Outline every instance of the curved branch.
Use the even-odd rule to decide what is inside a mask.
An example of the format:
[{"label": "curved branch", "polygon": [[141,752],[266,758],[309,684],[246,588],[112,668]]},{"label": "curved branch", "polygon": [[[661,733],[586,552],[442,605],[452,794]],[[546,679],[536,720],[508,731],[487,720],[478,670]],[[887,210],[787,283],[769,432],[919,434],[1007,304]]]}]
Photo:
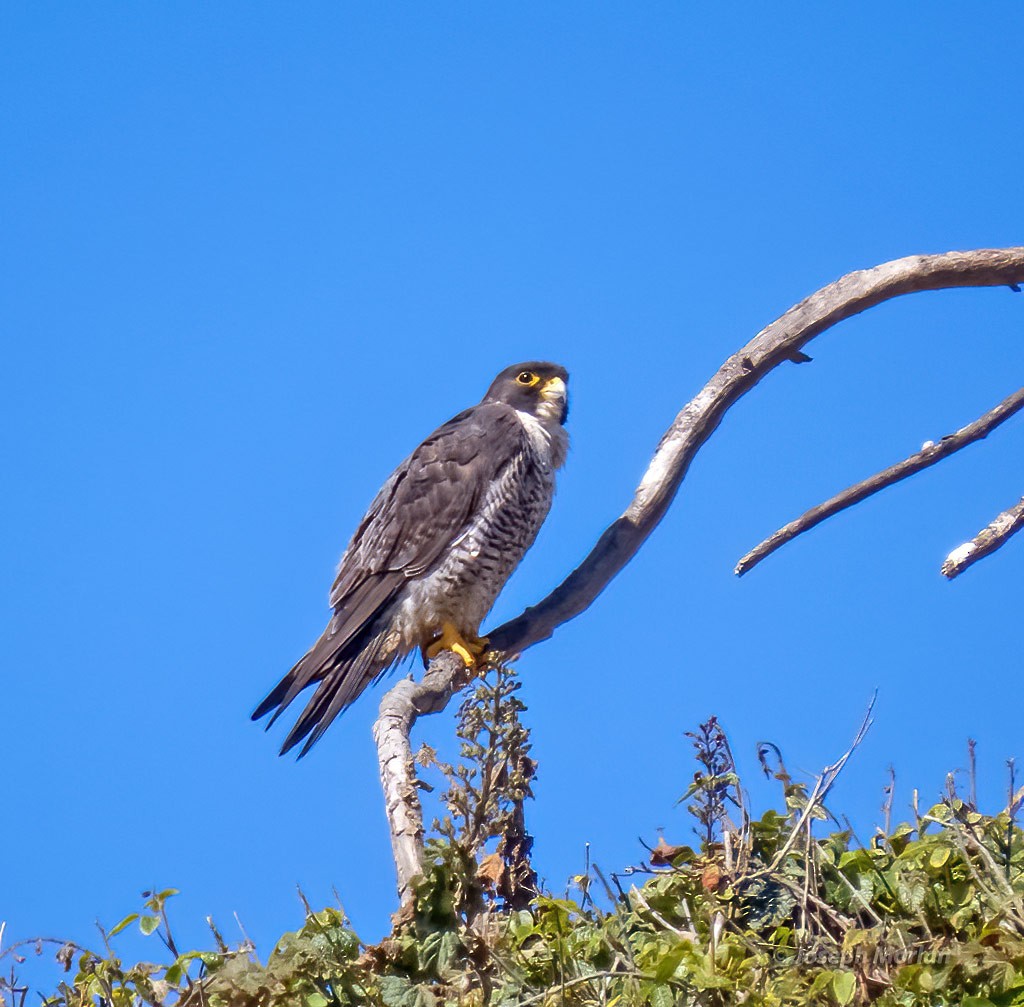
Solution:
[{"label": "curved branch", "polygon": [[1001,513],[970,541],[953,550],[942,564],[941,573],[949,579],[953,579],[981,559],[995,551],[1003,545],[1016,533],[1024,529],[1024,497],[1016,505]]},{"label": "curved branch", "polygon": [[[698,450],[717,428],[730,407],[784,361],[802,359],[799,351],[805,344],[839,322],[891,298],[920,291],[963,287],[1012,286],[1024,283],[1024,247],[906,257],[846,275],[788,310],[724,363],[702,390],[686,405],[663,436],[628,508],[605,531],[583,562],[546,598],[488,634],[492,648],[506,655],[517,654],[550,637],[558,627],[585,611],[635,554],[666,513]],[[423,828],[412,765],[409,731],[418,714],[441,711],[464,679],[461,662],[444,652],[431,662],[422,682],[402,681],[383,697],[374,730],[396,862],[400,897],[405,902],[420,864]]]},{"label": "curved branch", "polygon": [[914,292],[962,287],[1015,286],[1024,283],[1024,247],[1016,247],[907,257],[848,274],[805,299],[757,334],[746,346],[728,359],[692,401],[685,406],[664,436],[626,511],[609,527],[584,561],[543,601],[488,634],[492,646],[505,653],[517,653],[550,637],[557,627],[585,611],[637,551],[665,514],[698,450],[713,433],[730,407],[781,363],[793,357],[806,343],[841,321],[889,299]]},{"label": "curved branch", "polygon": [[748,572],[764,559],[789,541],[835,514],[856,504],[887,487],[939,462],[944,458],[981,439],[1024,407],[1024,387],[1005,399],[997,406],[973,422],[936,442],[928,442],[920,451],[856,484],[811,509],[779,529],[743,556],[736,565],[734,572],[739,576]]}]

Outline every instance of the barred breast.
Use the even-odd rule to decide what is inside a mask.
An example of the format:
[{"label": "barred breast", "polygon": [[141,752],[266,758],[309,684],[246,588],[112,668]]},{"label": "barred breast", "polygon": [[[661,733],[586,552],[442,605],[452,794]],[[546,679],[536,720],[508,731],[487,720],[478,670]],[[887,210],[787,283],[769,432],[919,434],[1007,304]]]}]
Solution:
[{"label": "barred breast", "polygon": [[410,585],[398,611],[397,628],[407,649],[419,645],[439,630],[443,622],[450,622],[465,635],[475,635],[500,591],[534,541],[550,509],[555,489],[555,469],[564,462],[568,436],[560,426],[554,432],[529,414],[518,413],[527,433],[524,447],[487,490],[471,523],[453,544],[444,559],[430,574]]}]

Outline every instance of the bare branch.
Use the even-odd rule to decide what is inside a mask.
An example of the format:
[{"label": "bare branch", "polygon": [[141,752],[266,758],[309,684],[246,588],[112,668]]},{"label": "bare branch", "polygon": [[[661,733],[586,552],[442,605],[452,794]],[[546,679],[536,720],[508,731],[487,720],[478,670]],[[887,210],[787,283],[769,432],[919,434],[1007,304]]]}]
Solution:
[{"label": "bare branch", "polygon": [[949,579],[953,579],[978,561],[1001,547],[1017,532],[1024,528],[1024,496],[1016,505],[1001,513],[971,540],[951,552],[941,566],[941,573]]},{"label": "bare branch", "polygon": [[997,406],[978,419],[952,434],[944,436],[938,443],[928,442],[918,452],[854,485],[807,511],[775,532],[742,557],[733,571],[741,577],[787,542],[839,512],[853,506],[877,492],[937,463],[946,457],[981,439],[1024,407],[1024,387],[1005,399]]},{"label": "bare branch", "polygon": [[422,872],[423,824],[410,742],[411,729],[418,716],[441,711],[467,679],[467,670],[460,657],[450,651],[444,651],[432,660],[421,681],[415,683],[411,678],[403,679],[383,696],[373,731],[378,753],[378,762],[396,869],[400,903],[404,904],[410,896],[412,880]]},{"label": "bare branch", "polygon": [[914,292],[963,287],[1012,286],[1024,283],[1024,247],[904,257],[869,269],[849,273],[798,304],[757,334],[746,346],[728,359],[699,393],[681,411],[663,437],[626,511],[608,527],[584,561],[546,599],[488,634],[493,648],[508,654],[518,653],[551,636],[560,625],[585,611],[636,552],[664,516],[699,448],[714,432],[731,406],[779,364],[792,358],[806,343],[841,321],[889,299]]},{"label": "bare branch", "polygon": [[[728,359],[698,394],[680,412],[662,438],[628,508],[607,528],[583,562],[545,599],[489,633],[490,645],[500,653],[513,656],[550,637],[558,627],[585,611],[635,554],[666,513],[698,450],[715,431],[730,407],[784,361],[801,360],[800,348],[836,324],[888,299],[914,292],[962,287],[1011,286],[1024,283],[1024,246],[907,257],[848,274],[794,306]],[[412,879],[419,870],[423,830],[408,733],[418,714],[441,711],[465,679],[460,660],[445,652],[431,662],[422,682],[402,681],[384,696],[374,730],[402,901],[408,897]]]}]

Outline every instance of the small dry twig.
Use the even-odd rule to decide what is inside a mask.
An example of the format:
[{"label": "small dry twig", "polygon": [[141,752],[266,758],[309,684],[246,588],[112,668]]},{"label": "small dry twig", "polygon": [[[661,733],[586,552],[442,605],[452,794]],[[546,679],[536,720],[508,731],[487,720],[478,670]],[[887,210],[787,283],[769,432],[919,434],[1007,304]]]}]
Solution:
[{"label": "small dry twig", "polygon": [[675,934],[678,937],[696,941],[698,936],[695,930],[684,931],[672,926],[665,918],[652,908],[637,886],[633,885],[630,890],[630,894],[648,914],[652,918],[661,926]]},{"label": "small dry twig", "polygon": [[804,828],[809,826],[811,817],[815,809],[820,806],[853,753],[863,740],[872,723],[871,715],[877,696],[873,694],[859,729],[851,745],[841,757],[833,764],[825,767],[819,776],[797,822],[786,841],[776,854],[770,866],[758,873],[774,875],[792,848]]},{"label": "small dry twig", "polygon": [[[525,1007],[543,1001],[557,991],[562,994],[561,1002],[565,1002],[564,991],[581,984],[607,978],[625,978],[648,979],[652,977],[638,971],[601,971],[564,980],[557,985],[519,1002],[520,1007]],[[677,985],[678,981],[670,978],[669,982]]]},{"label": "small dry twig", "polygon": [[889,770],[889,781],[884,790],[884,802],[882,807],[884,826],[884,834],[886,837],[890,834],[891,828],[891,817],[895,794],[896,778],[894,767],[890,763]]}]

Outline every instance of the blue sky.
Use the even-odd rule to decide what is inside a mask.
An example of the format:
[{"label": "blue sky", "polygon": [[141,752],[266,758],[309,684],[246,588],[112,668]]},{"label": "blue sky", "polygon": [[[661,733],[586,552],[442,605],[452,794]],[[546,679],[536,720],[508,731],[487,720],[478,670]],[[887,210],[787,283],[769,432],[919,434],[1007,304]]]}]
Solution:
[{"label": "blue sky", "polygon": [[[1,402],[5,487],[0,504],[5,823],[0,903],[8,940],[43,934],[94,942],[93,919],[113,924],[153,885],[182,889],[175,911],[181,942],[202,941],[208,913],[231,935],[235,911],[263,952],[302,919],[294,885],[323,905],[335,885],[361,934],[379,937],[393,908],[393,877],[370,731],[381,690],[364,697],[301,764],[275,756],[283,731],[264,735],[247,714],[322,629],[334,564],[366,505],[389,471],[437,424],[479,398],[497,370],[520,359],[553,358],[571,370],[573,449],[549,523],[495,609],[494,621],[516,614],[560,581],[625,505],[665,426],[727,356],[788,306],[845,272],[906,254],[1021,243],[1021,6],[827,5],[560,4],[12,4],[0,10],[5,391]],[[591,857],[610,872],[641,858],[637,837],[686,841],[690,825],[674,803],[693,773],[684,732],[714,712],[726,726],[757,807],[772,796],[757,776],[755,742],[774,740],[793,769],[814,773],[845,749],[876,686],[876,725],[838,783],[832,804],[870,834],[890,763],[898,773],[897,812],[916,786],[931,801],[977,738],[983,803],[999,806],[1006,757],[1020,757],[1019,592],[1024,546],[1016,541],[951,585],[937,574],[943,556],[1020,497],[1024,424],[1018,416],[983,443],[813,531],[740,581],[730,572],[740,554],[801,510],[978,416],[1022,383],[1024,298],[1002,289],[922,294],[878,307],[814,342],[812,365],[783,367],[735,407],[697,460],[665,522],[593,608],[519,663],[540,770],[530,820],[539,871],[556,890]],[[428,718],[417,735],[444,751],[451,718]]]}]

